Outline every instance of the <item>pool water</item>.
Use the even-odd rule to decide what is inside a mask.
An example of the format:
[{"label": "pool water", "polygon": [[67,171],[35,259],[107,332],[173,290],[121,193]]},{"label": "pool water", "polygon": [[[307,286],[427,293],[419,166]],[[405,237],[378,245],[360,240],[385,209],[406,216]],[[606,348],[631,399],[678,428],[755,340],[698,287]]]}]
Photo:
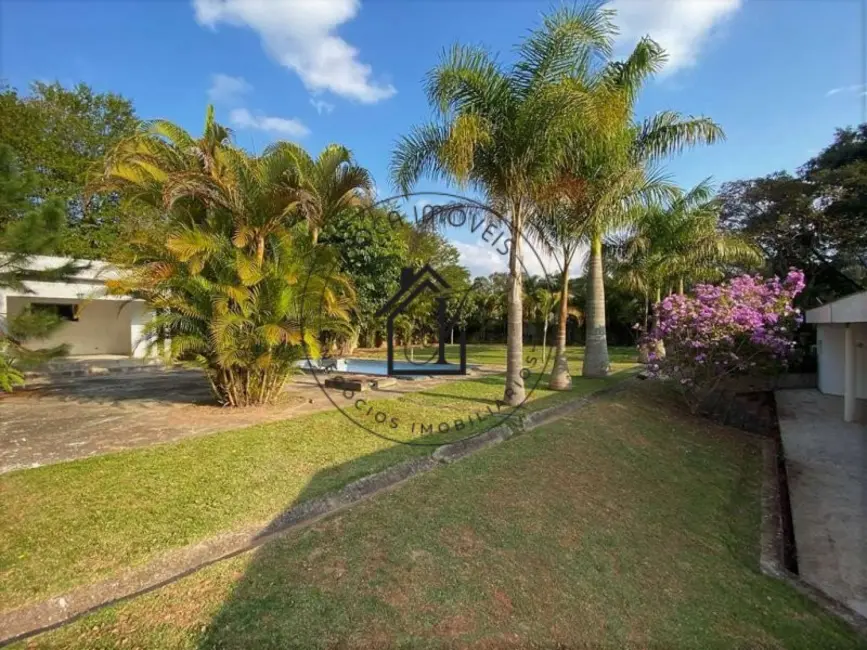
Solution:
[{"label": "pool water", "polygon": [[[349,359],[330,360],[331,368],[325,371],[341,373],[362,374],[378,376],[388,376],[387,360],[371,359]],[[407,378],[422,377],[427,376],[426,371],[445,369],[453,369],[455,364],[418,363],[414,364],[406,361],[401,362],[395,361],[395,370],[410,370],[417,371],[419,375],[406,376],[400,375]],[[298,363],[301,368],[312,370],[321,370],[322,366],[316,361],[305,360]]]}]

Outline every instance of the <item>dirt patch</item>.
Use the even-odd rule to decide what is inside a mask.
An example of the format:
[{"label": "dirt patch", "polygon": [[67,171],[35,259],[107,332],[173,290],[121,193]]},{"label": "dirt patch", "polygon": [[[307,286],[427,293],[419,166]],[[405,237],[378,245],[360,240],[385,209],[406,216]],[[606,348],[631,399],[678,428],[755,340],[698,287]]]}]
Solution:
[{"label": "dirt patch", "polygon": [[484,541],[479,538],[471,527],[467,526],[462,526],[458,528],[445,528],[440,533],[440,539],[443,544],[458,557],[469,557],[481,553],[486,547]]},{"label": "dirt patch", "polygon": [[468,634],[474,631],[476,626],[474,618],[472,614],[462,613],[446,617],[434,626],[433,631],[438,637],[455,638],[460,637]]}]

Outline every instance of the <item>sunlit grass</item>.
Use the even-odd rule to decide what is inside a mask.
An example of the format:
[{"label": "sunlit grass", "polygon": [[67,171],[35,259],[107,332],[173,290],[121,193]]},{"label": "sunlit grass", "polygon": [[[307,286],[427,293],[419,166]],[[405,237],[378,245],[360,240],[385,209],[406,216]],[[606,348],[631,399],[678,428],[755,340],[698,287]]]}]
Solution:
[{"label": "sunlit grass", "polygon": [[[125,567],[141,564],[162,551],[186,545],[247,524],[269,521],[300,498],[311,498],[412,456],[430,453],[434,447],[401,445],[368,432],[334,409],[327,412],[151,447],[0,475],[0,609],[6,610],[59,593],[75,585],[94,581]],[[468,434],[451,426],[440,434],[439,422],[451,423],[502,398],[505,383],[502,375],[451,382],[388,400],[376,400],[374,392],[361,394],[369,401],[359,410],[354,400],[337,395],[338,404],[361,424],[393,440],[441,442]],[[584,395],[617,381],[620,377],[597,380],[576,378],[573,390],[563,394],[546,390],[544,378],[528,396],[528,409]],[[385,423],[376,423],[376,414],[381,411],[389,416]],[[389,426],[392,418],[400,424],[396,429]],[[620,370],[632,367],[629,363],[616,366]],[[535,386],[535,375],[527,383]]]},{"label": "sunlit grass", "polygon": [[447,647],[715,648],[864,649],[866,644],[852,630],[783,583],[760,574],[758,567],[761,448],[752,437],[688,416],[643,384],[621,393],[608,396],[569,416],[450,466],[444,467],[304,530],[295,531],[258,550],[208,568],[159,591],[97,613],[28,642],[32,648],[210,648]]}]

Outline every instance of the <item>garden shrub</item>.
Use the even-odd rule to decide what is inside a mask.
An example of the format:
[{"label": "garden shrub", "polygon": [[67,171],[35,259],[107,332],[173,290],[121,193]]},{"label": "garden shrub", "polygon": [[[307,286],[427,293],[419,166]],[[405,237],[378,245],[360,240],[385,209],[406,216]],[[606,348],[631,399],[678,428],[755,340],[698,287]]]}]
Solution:
[{"label": "garden shrub", "polygon": [[656,304],[656,324],[645,342],[653,351],[664,345],[665,357],[650,352],[648,369],[652,376],[668,378],[681,392],[694,412],[731,377],[775,374],[785,369],[793,356],[795,347],[794,334],[802,319],[801,312],[791,304],[795,296],[803,290],[805,284],[803,272],[792,269],[784,279],[743,275],[718,285],[696,285],[693,296],[672,295]]}]

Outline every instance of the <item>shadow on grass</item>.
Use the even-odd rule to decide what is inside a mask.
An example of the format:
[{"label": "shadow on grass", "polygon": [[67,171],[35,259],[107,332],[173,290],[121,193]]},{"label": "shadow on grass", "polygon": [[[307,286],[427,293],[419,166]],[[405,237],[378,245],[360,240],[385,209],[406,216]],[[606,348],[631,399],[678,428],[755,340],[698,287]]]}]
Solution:
[{"label": "shadow on grass", "polygon": [[[199,649],[236,648],[342,647],[354,633],[368,629],[369,620],[358,620],[356,607],[340,601],[342,596],[328,593],[346,571],[346,567],[326,568],[324,573],[310,576],[304,557],[315,558],[318,553],[312,537],[301,532],[270,540],[256,550],[244,572],[201,636]],[[264,528],[259,537],[267,536],[298,522],[297,507],[323,497],[334,486],[334,475],[360,477],[353,465],[380,466],[373,458],[391,453],[387,450],[320,471],[312,478],[298,498]],[[377,581],[375,573],[358,588],[362,611],[370,612],[371,619],[384,620],[394,616],[393,606],[371,595],[365,587]],[[447,433],[424,436],[417,441],[442,444],[467,437],[453,430]],[[569,393],[557,393],[532,401],[532,411],[562,402]],[[409,457],[421,463],[434,451],[435,446],[414,446]],[[466,398],[484,407],[490,400]],[[575,391],[575,398],[585,397],[586,393]],[[504,383],[501,376],[500,381],[490,378],[492,384]],[[332,520],[336,528],[340,528],[339,521]]]}]

